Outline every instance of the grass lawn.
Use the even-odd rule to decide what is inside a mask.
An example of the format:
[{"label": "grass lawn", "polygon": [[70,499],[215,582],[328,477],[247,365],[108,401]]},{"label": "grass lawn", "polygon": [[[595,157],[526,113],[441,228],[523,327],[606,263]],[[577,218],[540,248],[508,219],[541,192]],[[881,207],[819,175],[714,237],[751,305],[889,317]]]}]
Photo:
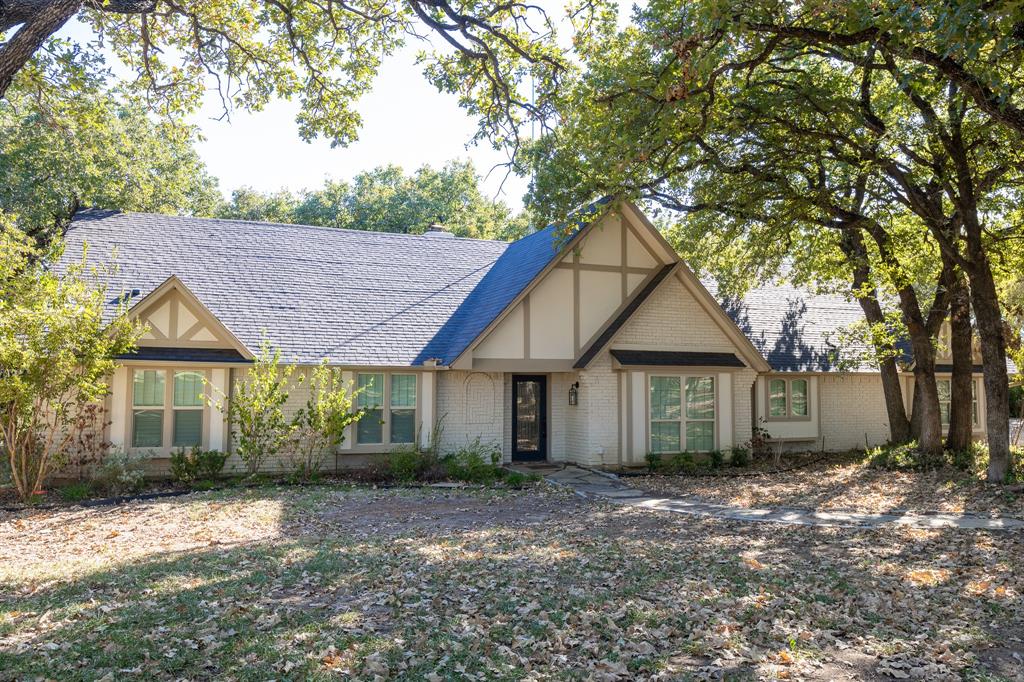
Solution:
[{"label": "grass lawn", "polygon": [[613,507],[540,486],[525,491],[382,490],[323,486],[234,490],[105,508],[30,511],[0,516],[0,679],[388,679],[752,679],[756,678],[871,679],[924,675],[926,679],[1019,679],[1024,669],[1014,653],[1024,650],[1024,535],[956,531],[852,530],[735,523]]},{"label": "grass lawn", "polygon": [[[646,476],[629,478],[629,483],[644,489],[682,495],[693,495],[711,501],[748,507],[779,506],[824,510],[883,512],[895,509],[954,512],[972,511],[995,512],[1024,517],[1024,494],[1013,492],[1005,486],[985,483],[980,473],[967,472],[951,467],[928,471],[895,471],[870,467],[864,453],[858,453],[821,456],[814,454],[787,455],[782,462],[783,469],[812,461],[812,465],[778,473],[768,473],[752,476],[734,476],[739,470],[724,468],[721,476]],[[751,468],[752,473],[770,466],[766,461]]]}]

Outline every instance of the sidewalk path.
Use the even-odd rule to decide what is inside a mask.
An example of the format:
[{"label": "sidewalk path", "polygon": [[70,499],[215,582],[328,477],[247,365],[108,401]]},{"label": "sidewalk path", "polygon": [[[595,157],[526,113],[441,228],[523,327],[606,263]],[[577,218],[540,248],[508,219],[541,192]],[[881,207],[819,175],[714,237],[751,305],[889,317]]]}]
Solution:
[{"label": "sidewalk path", "polygon": [[616,476],[572,466],[546,473],[546,480],[572,489],[581,496],[602,499],[621,505],[684,514],[708,516],[737,521],[785,523],[799,525],[854,527],[873,527],[889,525],[901,525],[927,529],[951,527],[978,530],[1024,530],[1024,520],[955,513],[901,514],[894,513],[884,514],[819,511],[785,508],[749,508],[704,502],[694,498],[665,496],[648,492],[632,487]]}]

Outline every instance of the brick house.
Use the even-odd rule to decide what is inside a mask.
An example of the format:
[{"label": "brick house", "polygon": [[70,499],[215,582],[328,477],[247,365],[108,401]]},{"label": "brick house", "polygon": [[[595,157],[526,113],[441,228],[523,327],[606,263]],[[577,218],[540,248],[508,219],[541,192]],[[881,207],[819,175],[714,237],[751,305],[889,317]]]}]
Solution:
[{"label": "brick house", "polygon": [[[457,238],[439,229],[413,235],[92,210],[78,213],[68,233],[65,260],[78,259],[86,243],[90,263],[116,264],[111,291],[130,298],[130,314],[149,325],[137,351],[122,361],[111,382],[109,438],[114,444],[151,454],[157,467],[179,446],[231,450],[228,424],[199,397],[207,383],[226,393],[244,376],[264,337],[301,369],[326,359],[363,391],[359,398],[372,415],[353,426],[338,454],[338,466],[354,465],[403,443],[426,441],[441,422],[443,447],[453,449],[477,437],[500,448],[504,461],[547,460],[612,468],[641,465],[649,452],[729,450],[748,441],[756,424],[786,447],[843,450],[883,442],[889,433],[881,383],[874,367],[839,362],[841,331],[862,317],[858,305],[840,296],[815,295],[789,286],[763,286],[738,301],[716,297],[714,287],[699,280],[634,204],[599,202],[587,218],[569,227],[551,226],[511,243]],[[975,378],[977,436],[983,437],[985,407],[978,374]],[[948,396],[948,366],[940,365],[940,390]],[[905,373],[904,396],[910,401],[913,377]],[[292,392],[290,409],[306,401],[301,392]]]}]

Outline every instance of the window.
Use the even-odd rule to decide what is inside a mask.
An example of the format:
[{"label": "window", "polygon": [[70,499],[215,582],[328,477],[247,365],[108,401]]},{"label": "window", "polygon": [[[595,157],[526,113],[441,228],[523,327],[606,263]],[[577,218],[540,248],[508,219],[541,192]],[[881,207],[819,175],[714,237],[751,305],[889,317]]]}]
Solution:
[{"label": "window", "polygon": [[[357,407],[366,411],[364,416],[356,423],[356,444],[406,444],[415,442],[416,430],[417,376],[410,374],[359,373],[357,377],[357,387],[360,391],[357,397]],[[388,415],[385,420],[385,409]]]},{"label": "window", "polygon": [[416,375],[392,375],[391,380],[390,405],[391,409],[390,439],[391,443],[414,443],[415,437]]},{"label": "window", "polygon": [[[937,385],[939,401],[941,422],[942,426],[948,426],[950,420],[951,398],[951,379],[937,379]],[[976,385],[976,381],[972,379],[971,385],[972,389],[972,422],[975,429],[978,425],[979,421],[979,412],[978,395]]]},{"label": "window", "polygon": [[701,452],[713,450],[715,446],[715,386],[713,377],[652,376],[650,380],[650,450],[656,453],[678,452],[683,450]]},{"label": "window", "polygon": [[360,391],[357,397],[357,407],[365,410],[365,414],[357,423],[357,443],[364,444],[383,443],[383,417],[382,413],[384,374],[365,374],[359,373],[356,387]]},{"label": "window", "polygon": [[773,378],[768,380],[768,413],[769,419],[801,419],[809,417],[808,380],[800,378],[793,379]]},{"label": "window", "polygon": [[178,371],[174,373],[173,402],[173,424],[172,447],[189,447],[200,446],[202,441],[203,395],[203,373],[195,371]]},{"label": "window", "polygon": [[[170,387],[167,383],[168,369],[135,369],[133,373],[132,414],[132,447],[145,448],[159,448],[168,445],[175,448],[202,446],[204,402],[204,372],[195,370],[170,371],[172,379]],[[164,432],[167,425],[171,426],[169,434]]]},{"label": "window", "polygon": [[133,414],[132,447],[161,447],[163,443],[163,422],[165,399],[165,382],[166,372],[162,370],[135,370],[133,376]]}]

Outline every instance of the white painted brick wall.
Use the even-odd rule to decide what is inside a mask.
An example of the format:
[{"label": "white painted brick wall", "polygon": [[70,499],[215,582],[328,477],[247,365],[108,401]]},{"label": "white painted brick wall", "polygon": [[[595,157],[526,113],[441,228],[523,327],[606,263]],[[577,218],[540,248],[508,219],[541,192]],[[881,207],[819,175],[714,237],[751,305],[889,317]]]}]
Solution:
[{"label": "white painted brick wall", "polygon": [[634,314],[616,337],[612,345],[619,348],[633,346],[654,349],[658,348],[718,352],[735,352],[736,348],[732,342],[698,302],[694,299],[677,278],[673,276],[662,284]]},{"label": "white painted brick wall", "polygon": [[748,442],[752,434],[752,416],[753,412],[752,397],[752,389],[756,380],[757,372],[751,369],[745,369],[733,374],[733,406],[734,428],[734,445],[741,446]]},{"label": "white painted brick wall", "polygon": [[439,418],[443,418],[443,429],[441,442],[442,450],[451,451],[460,448],[479,436],[482,442],[503,448],[504,438],[505,406],[503,398],[505,380],[503,374],[462,371],[443,371],[437,373],[437,392],[436,413]]},{"label": "white painted brick wall", "polygon": [[821,432],[825,440],[824,446],[827,451],[840,451],[877,445],[886,442],[889,437],[889,426],[881,380],[878,375],[862,374],[833,374],[820,377],[819,382],[820,388]]}]

